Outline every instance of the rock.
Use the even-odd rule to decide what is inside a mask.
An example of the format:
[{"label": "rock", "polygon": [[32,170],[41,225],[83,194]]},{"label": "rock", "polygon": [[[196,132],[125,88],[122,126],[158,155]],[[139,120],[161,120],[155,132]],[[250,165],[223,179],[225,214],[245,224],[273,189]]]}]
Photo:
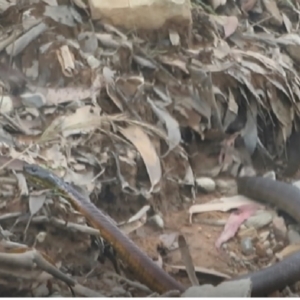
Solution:
[{"label": "rock", "polygon": [[251,293],[251,283],[250,279],[243,279],[241,280],[224,282],[218,285],[219,286],[214,286],[207,284],[199,286],[193,286],[187,289],[180,297],[206,297],[204,298],[213,297],[250,297]]},{"label": "rock", "polygon": [[159,228],[162,229],[164,228],[164,221],[162,217],[158,214],[155,214],[154,216],[149,219],[149,223],[150,222]]},{"label": "rock", "polygon": [[257,229],[259,229],[267,225],[272,221],[273,217],[272,213],[268,211],[260,210],[256,212],[256,214],[247,219],[247,220],[244,224],[248,227],[253,227]]},{"label": "rock", "polygon": [[270,248],[269,247],[266,251],[266,255],[269,257],[272,257],[273,255],[273,250]]},{"label": "rock", "polygon": [[263,176],[263,177],[268,178],[275,180],[276,180],[276,173],[273,171],[272,171],[265,173]]},{"label": "rock", "polygon": [[216,187],[216,184],[214,180],[208,177],[200,177],[196,179],[196,182],[197,186],[201,188],[207,192],[211,192],[215,191]]},{"label": "rock", "polygon": [[236,195],[237,193],[237,188],[236,181],[234,180],[225,180],[219,179],[215,181],[216,183],[217,188],[222,194],[231,195]]},{"label": "rock", "polygon": [[298,188],[300,189],[300,181],[299,180],[292,183],[292,184]]},{"label": "rock", "polygon": [[300,235],[297,231],[292,228],[290,228],[287,233],[287,237],[289,242],[289,244],[300,244]]},{"label": "rock", "polygon": [[264,242],[265,241],[270,237],[270,232],[268,231],[263,231],[265,232],[261,232],[259,235],[259,237],[260,241]]},{"label": "rock", "polygon": [[281,217],[277,216],[273,218],[273,222],[272,220],[274,234],[277,240],[279,241],[283,241],[286,239],[287,235],[287,227],[286,227],[284,219]]},{"label": "rock", "polygon": [[262,246],[266,249],[270,248],[271,244],[269,240],[265,240],[262,245],[264,245]]},{"label": "rock", "polygon": [[261,258],[266,256],[266,250],[262,243],[257,243],[255,246],[257,256],[261,257]]},{"label": "rock", "polygon": [[42,284],[41,284],[37,287],[33,289],[32,288],[32,293],[34,297],[45,297],[49,295],[49,290],[46,284],[44,283]]},{"label": "rock", "polygon": [[238,237],[241,238],[245,238],[247,237],[253,239],[251,240],[256,239],[257,239],[258,235],[257,234],[257,230],[253,227],[247,228],[246,226],[246,229],[240,229],[238,233]]},{"label": "rock", "polygon": [[241,240],[241,245],[242,253],[247,256],[252,254],[256,251],[255,250],[252,243],[252,239],[248,237],[246,237]]}]

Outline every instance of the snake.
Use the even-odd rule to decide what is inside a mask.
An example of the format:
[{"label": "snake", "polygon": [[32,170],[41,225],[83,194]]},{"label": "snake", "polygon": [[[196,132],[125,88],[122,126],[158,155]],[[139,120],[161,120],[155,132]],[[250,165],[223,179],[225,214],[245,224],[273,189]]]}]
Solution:
[{"label": "snake", "polygon": [[[151,259],[126,235],[97,207],[73,187],[55,174],[37,165],[25,163],[23,167],[24,175],[28,180],[45,188],[53,189],[58,192],[78,211],[82,214],[93,227],[99,230],[101,235],[116,251],[121,259],[125,261],[140,281],[157,293],[164,293],[170,290],[176,290],[183,292],[187,289],[161,268]],[[296,187],[287,183],[261,177],[241,177],[236,179],[238,189],[238,193],[261,202],[266,202],[275,206],[291,215],[294,219],[300,223],[300,190]],[[260,270],[236,277],[230,280],[250,279],[252,288],[251,296],[264,296],[281,289],[300,280],[300,252],[292,255],[273,265]]]},{"label": "snake", "polygon": [[126,262],[137,278],[155,292],[162,294],[171,290],[177,290],[181,292],[185,292],[185,287],[161,268],[148,256],[126,235],[98,208],[84,196],[73,187],[55,174],[35,164],[29,164],[25,163],[23,167],[24,174],[27,180],[37,186],[51,189],[63,196],[72,206],[86,218],[87,222],[100,231],[101,236],[113,247],[121,259]]}]

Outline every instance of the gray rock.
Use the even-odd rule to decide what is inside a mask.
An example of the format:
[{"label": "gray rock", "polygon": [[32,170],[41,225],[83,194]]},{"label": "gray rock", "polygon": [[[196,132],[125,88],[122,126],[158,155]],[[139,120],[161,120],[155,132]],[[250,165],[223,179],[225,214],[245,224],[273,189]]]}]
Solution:
[{"label": "gray rock", "polygon": [[247,220],[244,224],[248,227],[253,227],[257,229],[259,229],[267,225],[272,221],[273,217],[272,213],[268,211],[260,210],[256,212],[256,214],[247,219]]},{"label": "gray rock", "polygon": [[219,286],[214,286],[207,284],[199,286],[193,286],[187,289],[180,297],[223,297],[221,298],[230,297],[250,297],[251,293],[251,281],[248,279],[243,279],[235,281],[228,282],[224,282],[218,285]]},{"label": "gray rock", "polygon": [[252,239],[249,237],[244,237],[246,238],[242,238],[241,243],[241,249],[243,254],[247,256],[252,254],[256,251],[255,250],[253,246]]},{"label": "gray rock", "polygon": [[196,179],[196,182],[197,186],[201,188],[207,192],[211,192],[215,191],[216,187],[216,184],[214,180],[208,177],[200,177]]},{"label": "gray rock", "polygon": [[290,228],[287,233],[287,237],[289,242],[289,244],[300,244],[300,235],[297,231],[292,228]]},{"label": "gray rock", "polygon": [[277,240],[280,241],[280,240],[283,241],[286,239],[287,235],[287,227],[286,227],[284,219],[281,217],[275,216],[272,221],[274,234]]}]

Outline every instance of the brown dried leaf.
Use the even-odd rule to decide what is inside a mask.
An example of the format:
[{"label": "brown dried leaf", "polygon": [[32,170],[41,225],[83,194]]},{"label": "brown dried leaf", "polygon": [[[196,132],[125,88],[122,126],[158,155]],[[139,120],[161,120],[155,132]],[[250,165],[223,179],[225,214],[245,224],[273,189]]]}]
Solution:
[{"label": "brown dried leaf", "polygon": [[278,8],[276,1],[272,0],[262,0],[265,7],[268,12],[272,15],[274,21],[274,18],[280,26],[281,25],[283,21],[283,19],[281,13]]},{"label": "brown dried leaf", "polygon": [[210,19],[214,21],[218,24],[222,26],[224,30],[225,35],[225,39],[226,38],[233,34],[236,30],[238,25],[238,21],[237,17],[233,16],[226,16],[210,15]]},{"label": "brown dried leaf", "polygon": [[85,106],[78,108],[74,114],[67,116],[65,116],[62,122],[61,126],[62,136],[67,137],[71,135],[82,133],[87,133],[97,128],[100,124],[100,118],[101,108],[97,107],[89,106]]},{"label": "brown dried leaf", "polygon": [[156,115],[160,121],[164,123],[167,129],[168,135],[169,151],[173,150],[176,147],[180,144],[181,138],[181,133],[180,131],[178,122],[170,115],[168,111],[158,106],[152,101],[148,98],[148,102],[151,106],[153,111]]},{"label": "brown dried leaf", "polygon": [[76,73],[74,57],[73,53],[72,53],[67,45],[63,45],[65,46],[60,47],[56,52],[58,60],[60,64],[62,72],[66,77],[73,77]]},{"label": "brown dried leaf", "polygon": [[160,161],[155,149],[148,136],[140,127],[134,126],[128,126],[130,127],[120,129],[120,131],[137,149],[140,153],[142,157],[146,167],[151,184],[151,191],[155,186],[160,181],[162,174],[161,166]]},{"label": "brown dried leaf", "polygon": [[178,237],[178,243],[182,259],[186,268],[186,271],[190,280],[190,281],[194,286],[199,284],[195,271],[194,265],[192,259],[187,243],[183,235],[180,234]]}]

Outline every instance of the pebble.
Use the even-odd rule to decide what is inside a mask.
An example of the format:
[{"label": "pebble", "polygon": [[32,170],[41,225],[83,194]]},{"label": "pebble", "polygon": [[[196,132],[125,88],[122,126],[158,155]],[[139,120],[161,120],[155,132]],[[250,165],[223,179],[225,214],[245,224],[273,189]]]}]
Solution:
[{"label": "pebble", "polygon": [[215,181],[217,189],[223,194],[230,195],[236,195],[237,193],[237,188],[236,181],[234,180],[225,180],[219,179]]},{"label": "pebble", "polygon": [[265,257],[266,255],[266,250],[262,244],[261,243],[257,243],[255,246],[256,250],[256,254],[260,257]]},{"label": "pebble", "polygon": [[296,181],[292,183],[293,185],[300,189],[300,181]]},{"label": "pebble", "polygon": [[46,284],[42,283],[44,284],[42,284],[37,287],[33,289],[32,288],[32,293],[34,297],[45,297],[49,295],[49,290],[46,285]]},{"label": "pebble", "polygon": [[276,180],[276,173],[273,171],[272,171],[265,173],[263,176],[263,177],[268,178],[275,180]]},{"label": "pebble", "polygon": [[263,243],[264,248],[266,249],[270,248],[271,244],[269,240],[265,240]]},{"label": "pebble", "polygon": [[272,213],[268,211],[260,210],[256,212],[257,213],[246,220],[245,225],[248,227],[253,227],[257,229],[259,229],[267,225],[272,221],[273,217]]},{"label": "pebble", "polygon": [[244,238],[248,237],[252,239],[252,240],[257,238],[257,230],[253,227],[247,228],[246,226],[246,228],[242,230],[240,229],[238,233],[238,237],[243,238]]},{"label": "pebble", "polygon": [[273,227],[273,231],[275,236],[277,240],[286,240],[287,234],[287,228],[284,219],[281,217],[278,216],[274,217],[272,221]]},{"label": "pebble", "polygon": [[270,235],[270,232],[268,231],[263,231],[265,232],[261,232],[259,235],[259,239],[263,242],[267,240]]},{"label": "pebble", "polygon": [[221,244],[223,245],[221,246],[223,250],[227,250],[228,248],[228,244],[227,243],[223,243],[225,244]]},{"label": "pebble", "polygon": [[288,230],[287,235],[287,239],[288,237],[289,244],[299,244],[300,242],[300,237],[299,233],[295,230],[291,228],[291,229]]},{"label": "pebble", "polygon": [[240,260],[237,256],[233,251],[230,251],[229,254],[230,258],[234,260],[239,261]]},{"label": "pebble", "polygon": [[246,237],[241,240],[241,245],[242,253],[247,256],[248,255],[254,254],[255,250],[252,243],[252,239],[250,237]]},{"label": "pebble", "polygon": [[266,253],[268,257],[272,257],[273,255],[273,250],[270,248],[269,247],[266,251]]},{"label": "pebble", "polygon": [[115,286],[117,287],[113,287],[111,291],[111,296],[115,297],[122,296],[126,295],[126,291],[123,287],[119,286]]},{"label": "pebble", "polygon": [[207,192],[211,192],[215,191],[216,187],[216,184],[214,180],[208,177],[200,177],[196,179],[196,183],[198,187],[202,188],[203,190]]},{"label": "pebble", "polygon": [[151,219],[151,222],[157,226],[161,229],[165,228],[164,227],[164,221],[160,215],[159,214],[155,214]]}]

